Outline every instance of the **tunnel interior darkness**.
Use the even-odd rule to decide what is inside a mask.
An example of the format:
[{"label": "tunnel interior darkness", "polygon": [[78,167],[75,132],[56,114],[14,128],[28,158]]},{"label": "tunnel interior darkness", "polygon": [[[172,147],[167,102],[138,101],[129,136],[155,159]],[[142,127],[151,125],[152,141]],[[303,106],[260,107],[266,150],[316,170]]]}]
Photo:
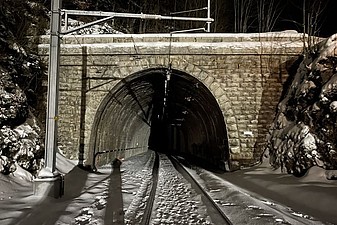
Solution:
[{"label": "tunnel interior darkness", "polygon": [[[115,157],[127,157],[138,153],[137,149],[148,149],[183,157],[187,160],[208,168],[224,170],[224,166],[229,157],[229,149],[225,122],[221,111],[216,100],[206,86],[192,76],[182,71],[165,68],[156,68],[141,71],[123,79],[109,92],[100,105],[96,114],[91,134],[90,147],[93,152],[88,154],[92,156],[100,152],[111,150],[121,150],[100,155],[99,159],[94,162],[97,166],[108,163]],[[120,149],[128,149],[123,151]]]}]

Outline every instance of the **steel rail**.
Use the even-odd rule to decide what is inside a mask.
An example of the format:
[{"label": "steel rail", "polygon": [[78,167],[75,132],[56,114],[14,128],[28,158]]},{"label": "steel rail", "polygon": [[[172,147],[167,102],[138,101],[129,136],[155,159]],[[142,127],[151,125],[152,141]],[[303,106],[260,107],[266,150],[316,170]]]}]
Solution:
[{"label": "steel rail", "polygon": [[156,192],[158,184],[159,170],[159,155],[156,151],[155,154],[155,160],[153,165],[152,174],[152,185],[146,205],[143,217],[141,223],[141,225],[146,225],[151,224],[151,219],[152,211],[155,199]]},{"label": "steel rail", "polygon": [[195,184],[201,193],[202,194],[205,196],[209,203],[211,203],[212,207],[216,210],[224,221],[226,223],[223,223],[229,225],[233,225],[233,224],[227,216],[220,208],[218,205],[212,198],[199,183],[186,169],[175,157],[171,156],[168,155],[168,157],[171,161],[178,172],[184,177],[190,179],[191,184]]}]

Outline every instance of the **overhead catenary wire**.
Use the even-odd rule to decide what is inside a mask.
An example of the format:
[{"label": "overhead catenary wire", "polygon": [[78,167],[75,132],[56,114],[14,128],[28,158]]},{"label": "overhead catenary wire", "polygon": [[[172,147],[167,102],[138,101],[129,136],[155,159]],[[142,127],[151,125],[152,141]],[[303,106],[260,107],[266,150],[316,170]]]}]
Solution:
[{"label": "overhead catenary wire", "polygon": [[171,12],[170,15],[174,15],[187,13],[199,11],[205,10],[209,9],[206,7],[201,8],[196,9],[181,11],[175,12]]}]

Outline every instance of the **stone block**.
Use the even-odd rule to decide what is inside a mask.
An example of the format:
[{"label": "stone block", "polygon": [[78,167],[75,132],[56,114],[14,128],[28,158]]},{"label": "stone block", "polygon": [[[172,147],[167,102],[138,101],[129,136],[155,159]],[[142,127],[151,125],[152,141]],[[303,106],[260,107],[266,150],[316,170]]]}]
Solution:
[{"label": "stone block", "polygon": [[230,133],[234,133],[232,131],[237,131],[237,124],[228,124],[227,127],[228,131],[231,131]]},{"label": "stone block", "polygon": [[224,95],[225,93],[225,91],[220,87],[218,88],[214,91],[214,94],[217,99],[218,98]]},{"label": "stone block", "polygon": [[234,146],[236,147],[230,147],[230,152],[234,154],[239,154],[241,152],[241,148],[238,146]]},{"label": "stone block", "polygon": [[209,76],[203,81],[205,85],[205,86],[210,87],[211,84],[213,83],[214,79],[213,77]]}]

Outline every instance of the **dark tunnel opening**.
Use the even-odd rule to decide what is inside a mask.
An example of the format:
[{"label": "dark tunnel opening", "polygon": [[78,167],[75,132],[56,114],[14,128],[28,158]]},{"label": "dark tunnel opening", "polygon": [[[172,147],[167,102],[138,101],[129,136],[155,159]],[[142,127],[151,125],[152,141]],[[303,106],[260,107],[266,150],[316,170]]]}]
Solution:
[{"label": "dark tunnel opening", "polygon": [[[91,137],[91,146],[94,155],[98,152],[116,148],[126,149],[145,145],[152,150],[183,157],[188,161],[209,169],[225,170],[225,163],[229,158],[229,149],[225,122],[217,101],[207,87],[196,78],[182,71],[164,68],[158,68],[145,70],[129,76],[118,83],[103,100],[96,114]],[[106,160],[102,160],[98,164],[110,161],[116,154],[109,154],[105,156]],[[126,153],[120,153],[124,158]]]}]

